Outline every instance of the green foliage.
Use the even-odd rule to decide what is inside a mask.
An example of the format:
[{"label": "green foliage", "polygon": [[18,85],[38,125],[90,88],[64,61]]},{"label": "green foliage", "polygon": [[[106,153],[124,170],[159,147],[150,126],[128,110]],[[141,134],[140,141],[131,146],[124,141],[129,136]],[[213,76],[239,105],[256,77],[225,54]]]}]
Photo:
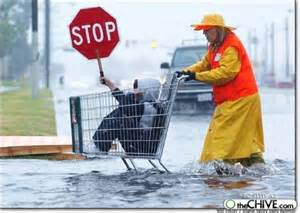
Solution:
[{"label": "green foliage", "polygon": [[18,30],[17,29],[16,23],[14,20],[13,14],[12,14],[14,10],[13,9],[17,3],[15,0],[7,1],[8,0],[1,2],[0,9],[0,58],[3,57],[9,53],[13,45],[17,39],[17,34]]},{"label": "green foliage", "polygon": [[3,57],[9,53],[11,49],[17,38],[16,37],[17,32],[16,27],[12,25],[6,20],[0,20],[0,58]]},{"label": "green foliage", "polygon": [[10,55],[9,68],[11,72],[10,71],[11,74],[10,79],[20,80],[20,78],[25,71],[26,71],[27,65],[29,65],[31,61],[32,57],[32,50],[31,48],[26,41],[19,39],[15,42],[15,44],[11,51]]},{"label": "green foliage", "polygon": [[18,79],[20,75],[24,72],[27,66],[31,60],[31,49],[28,43],[28,30],[30,26],[31,14],[31,1],[27,0],[5,0],[0,2],[0,60],[5,56],[9,55],[9,70],[10,70],[8,78],[13,79]]}]

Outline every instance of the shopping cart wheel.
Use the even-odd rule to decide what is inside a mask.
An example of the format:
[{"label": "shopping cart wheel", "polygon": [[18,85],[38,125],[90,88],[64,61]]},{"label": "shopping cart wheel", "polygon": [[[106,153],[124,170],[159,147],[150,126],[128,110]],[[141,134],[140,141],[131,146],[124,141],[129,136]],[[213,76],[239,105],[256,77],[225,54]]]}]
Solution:
[{"label": "shopping cart wheel", "polygon": [[129,171],[133,169],[129,166],[129,165],[125,159],[126,158],[121,158],[123,162]]},{"label": "shopping cart wheel", "polygon": [[135,171],[137,171],[134,161],[131,159],[129,159]]},{"label": "shopping cart wheel", "polygon": [[155,163],[150,160],[148,160],[151,165],[156,169],[158,169],[158,167],[154,164]]},{"label": "shopping cart wheel", "polygon": [[[148,160],[151,165],[156,169],[157,169],[162,172],[164,171],[162,171],[154,164],[155,163],[150,160]],[[160,160],[158,160],[159,162],[166,172],[171,173],[162,163]]]},{"label": "shopping cart wheel", "polygon": [[158,160],[160,164],[165,170],[166,172],[171,173],[162,163],[161,160]]}]

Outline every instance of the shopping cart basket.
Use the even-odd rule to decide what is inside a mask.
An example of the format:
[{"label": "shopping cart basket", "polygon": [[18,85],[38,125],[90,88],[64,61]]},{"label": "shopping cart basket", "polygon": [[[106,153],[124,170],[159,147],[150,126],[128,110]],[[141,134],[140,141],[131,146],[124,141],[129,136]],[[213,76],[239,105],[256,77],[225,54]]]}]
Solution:
[{"label": "shopping cart basket", "polygon": [[[165,82],[160,86],[158,98],[154,102],[148,103],[134,103],[122,99],[128,91],[118,92],[114,93],[110,91],[95,94],[81,95],[83,96],[70,97],[70,110],[72,134],[72,140],[73,152],[84,154],[95,154],[121,157],[124,163],[129,170],[131,169],[126,159],[130,161],[134,169],[136,169],[133,159],[146,159],[153,167],[158,168],[152,160],[157,160],[164,169],[168,171],[166,167],[162,164],[161,159],[164,147],[173,106],[179,82],[182,78],[178,80],[175,74],[167,74]],[[146,115],[141,116],[139,113],[139,108],[142,104],[150,109]],[[149,125],[141,125],[143,119]],[[150,90],[156,88],[146,88]]]}]

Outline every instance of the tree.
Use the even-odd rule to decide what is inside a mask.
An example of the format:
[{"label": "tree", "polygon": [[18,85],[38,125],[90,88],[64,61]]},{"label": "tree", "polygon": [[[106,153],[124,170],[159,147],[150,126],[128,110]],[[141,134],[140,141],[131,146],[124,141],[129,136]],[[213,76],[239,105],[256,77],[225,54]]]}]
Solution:
[{"label": "tree", "polygon": [[17,39],[16,43],[15,44],[10,53],[9,70],[10,68],[11,73],[9,77],[13,79],[17,79],[18,80],[26,71],[27,66],[31,63],[32,59],[32,49],[30,45],[26,42],[21,39]]},{"label": "tree", "polygon": [[[28,30],[30,26],[30,20],[31,16],[30,5],[31,2],[27,0],[8,0],[0,2],[0,61],[2,58],[3,62],[5,56],[9,56],[10,68],[12,68],[9,73],[13,76],[17,77],[25,69],[20,70],[19,67],[25,67],[31,62],[28,58],[30,51],[28,40]],[[18,53],[19,57],[25,56],[16,64],[16,60],[21,58],[13,58],[12,53]],[[4,73],[7,73],[4,69]],[[6,66],[5,69],[9,68]]]},{"label": "tree", "polygon": [[17,28],[14,22],[12,17],[12,13],[13,9],[16,4],[16,0],[11,0],[13,1],[3,1],[0,6],[0,58],[1,58],[7,55],[10,51],[12,47],[12,46],[16,40],[17,36]]}]

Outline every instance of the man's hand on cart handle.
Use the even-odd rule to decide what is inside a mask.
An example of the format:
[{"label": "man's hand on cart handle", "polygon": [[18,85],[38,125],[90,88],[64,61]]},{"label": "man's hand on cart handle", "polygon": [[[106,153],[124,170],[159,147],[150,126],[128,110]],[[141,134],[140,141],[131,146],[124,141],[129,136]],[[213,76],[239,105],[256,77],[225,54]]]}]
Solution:
[{"label": "man's hand on cart handle", "polygon": [[184,72],[182,71],[176,71],[175,74],[176,72],[176,77],[179,78],[184,75]]},{"label": "man's hand on cart handle", "polygon": [[186,71],[176,71],[176,75],[178,79],[179,78],[182,76],[186,76],[185,81],[194,80],[195,80],[195,74],[194,72]]},{"label": "man's hand on cart handle", "polygon": [[196,77],[194,72],[193,72],[188,71],[184,72],[184,75],[188,76],[187,77],[186,76],[185,81],[195,80]]},{"label": "man's hand on cart handle", "polygon": [[100,77],[100,83],[104,85],[105,85],[110,88],[111,91],[116,90],[114,89],[118,89],[117,88],[114,83],[107,78],[103,77]]}]

